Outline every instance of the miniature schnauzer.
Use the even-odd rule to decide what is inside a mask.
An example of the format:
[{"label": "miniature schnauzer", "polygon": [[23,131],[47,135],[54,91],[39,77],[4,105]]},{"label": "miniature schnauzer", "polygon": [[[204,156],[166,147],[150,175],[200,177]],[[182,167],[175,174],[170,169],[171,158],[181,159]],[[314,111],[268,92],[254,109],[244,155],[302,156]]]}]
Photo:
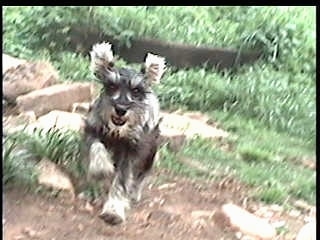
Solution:
[{"label": "miniature schnauzer", "polygon": [[112,179],[112,183],[110,188],[100,216],[104,221],[110,224],[119,224],[125,220],[126,212],[130,207],[131,202],[140,200],[143,187],[152,167],[159,142],[159,104],[158,99],[152,89],[152,85],[159,82],[165,70],[165,61],[162,57],[148,53],[144,64],[140,72],[127,68],[119,68],[115,67],[113,54],[110,43],[95,44],[91,52],[91,67],[94,74],[103,85],[103,90],[100,95],[91,106],[86,120],[85,131],[85,143],[87,148],[88,170],[88,177],[98,179]]}]

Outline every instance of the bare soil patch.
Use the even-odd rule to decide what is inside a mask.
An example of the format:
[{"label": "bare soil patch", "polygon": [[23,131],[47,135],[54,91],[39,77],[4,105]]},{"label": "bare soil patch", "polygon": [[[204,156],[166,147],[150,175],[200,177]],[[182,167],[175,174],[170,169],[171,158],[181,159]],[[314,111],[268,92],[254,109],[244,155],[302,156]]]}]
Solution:
[{"label": "bare soil patch", "polygon": [[[234,232],[218,214],[223,203],[232,202],[248,209],[256,207],[256,203],[246,199],[248,188],[233,180],[224,181],[217,183],[201,183],[175,176],[166,171],[158,170],[154,173],[153,180],[144,193],[143,200],[133,207],[128,216],[126,223],[118,226],[108,226],[98,216],[100,209],[96,207],[91,208],[82,200],[77,199],[73,202],[62,196],[54,197],[47,193],[38,194],[15,188],[4,191],[4,207],[3,216],[5,220],[4,225],[4,239],[38,239],[42,240],[87,239],[178,239],[237,239]],[[294,234],[283,236],[277,239],[292,239],[303,224],[303,220],[295,221],[291,221],[290,229]],[[290,221],[283,214],[281,220]]]}]

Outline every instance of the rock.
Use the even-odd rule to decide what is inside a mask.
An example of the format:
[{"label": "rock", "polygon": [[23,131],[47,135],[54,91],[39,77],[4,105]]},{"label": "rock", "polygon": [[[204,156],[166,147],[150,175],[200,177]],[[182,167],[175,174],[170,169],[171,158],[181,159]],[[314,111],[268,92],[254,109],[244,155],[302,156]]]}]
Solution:
[{"label": "rock", "polygon": [[294,218],[296,218],[300,216],[301,214],[302,213],[298,210],[293,209],[288,213],[289,215],[290,216]]},{"label": "rock", "polygon": [[313,206],[310,205],[306,202],[302,200],[298,200],[293,203],[297,208],[298,208],[302,210],[310,211],[310,210]]},{"label": "rock", "polygon": [[286,221],[282,220],[280,221],[278,221],[271,223],[272,226],[277,229],[280,228],[285,227],[286,223]]},{"label": "rock", "polygon": [[170,188],[174,188],[176,185],[176,183],[164,183],[166,184],[162,184],[162,185],[158,187],[158,190],[169,189]]},{"label": "rock", "polygon": [[83,115],[85,115],[89,112],[90,106],[90,102],[85,102],[81,103],[73,103],[72,106],[72,111],[70,112],[75,113],[79,113]]},{"label": "rock", "polygon": [[79,223],[81,224],[78,224],[78,229],[81,233],[84,229],[84,228],[83,224]]},{"label": "rock", "polygon": [[81,102],[90,101],[91,97],[90,84],[86,83],[75,83],[71,84],[59,84],[38,90],[33,91],[25,95],[19,96],[17,99],[17,105],[20,112],[32,110],[34,111],[37,117],[47,113],[53,110],[70,111],[73,103],[76,102]]},{"label": "rock", "polygon": [[31,125],[30,124],[30,128],[36,128],[34,127],[41,128],[47,130],[54,127],[55,128],[62,129],[68,129],[77,131],[81,131],[83,129],[84,125],[84,121],[81,115],[76,113],[72,113],[63,111],[54,110],[49,113],[38,118],[38,120]]},{"label": "rock", "polygon": [[11,116],[3,117],[3,124],[4,132],[7,133],[12,133],[23,129],[25,126],[35,122],[36,121],[36,117],[34,112],[32,111],[26,111],[28,112],[23,112],[16,116]]},{"label": "rock", "polygon": [[274,227],[265,220],[254,215],[245,210],[238,206],[233,204],[224,204],[222,207],[222,212],[229,221],[232,226],[238,229],[243,233],[250,236],[262,239],[274,239],[276,235],[276,231]]},{"label": "rock", "polygon": [[316,238],[316,224],[315,220],[304,225],[300,230],[297,235],[296,240],[315,240]]},{"label": "rock", "polygon": [[14,237],[14,240],[21,240],[25,239],[25,236],[23,235],[18,235]]},{"label": "rock", "polygon": [[16,58],[6,54],[2,54],[2,71],[4,76],[5,72],[11,68],[16,68],[17,66],[26,62],[26,60]]},{"label": "rock", "polygon": [[277,204],[273,204],[270,206],[270,210],[274,211],[275,212],[283,212],[284,208],[281,206]]},{"label": "rock", "polygon": [[241,239],[243,235],[241,232],[237,232],[236,231],[235,236],[237,239]]},{"label": "rock", "polygon": [[316,160],[314,159],[307,159],[305,158],[301,160],[302,165],[310,169],[315,170],[316,170]]},{"label": "rock", "polygon": [[189,112],[182,113],[183,115],[192,119],[198,120],[205,123],[208,121],[209,121],[209,117],[203,113],[199,111],[187,111]]},{"label": "rock", "polygon": [[87,201],[85,204],[84,208],[83,209],[84,211],[90,213],[91,215],[94,211],[94,207]]},{"label": "rock", "polygon": [[58,73],[51,64],[47,62],[43,62],[39,61],[40,62],[26,62],[19,65],[11,68],[6,71],[3,77],[3,92],[5,97],[10,100],[13,101],[20,95],[26,94],[34,90],[45,88],[58,82]]},{"label": "rock", "polygon": [[256,215],[263,218],[271,218],[274,214],[274,213],[270,207],[264,206],[262,207],[261,207],[256,211],[253,213]]},{"label": "rock", "polygon": [[218,129],[207,124],[200,120],[191,118],[187,116],[174,113],[169,113],[161,112],[160,116],[164,118],[163,119],[160,125],[161,134],[164,136],[171,137],[179,135],[185,135],[188,139],[198,135],[205,138],[212,138],[227,137],[228,133],[220,129]]},{"label": "rock", "polygon": [[202,218],[198,218],[200,219],[195,219],[197,220],[193,221],[191,226],[193,227],[191,228],[198,230],[203,229],[207,226],[207,222]]},{"label": "rock", "polygon": [[216,211],[202,210],[196,210],[191,212],[191,217],[194,219],[207,218],[211,219],[213,216],[215,212]]},{"label": "rock", "polygon": [[36,166],[39,172],[38,180],[39,184],[59,190],[63,190],[68,192],[72,195],[71,196],[73,200],[75,195],[74,192],[74,188],[72,183],[70,179],[65,173],[60,170],[56,164],[49,160],[45,158],[43,158]]},{"label": "rock", "polygon": [[28,227],[24,228],[22,232],[28,236],[28,237],[33,238],[37,237],[38,233],[34,230],[31,228]]}]

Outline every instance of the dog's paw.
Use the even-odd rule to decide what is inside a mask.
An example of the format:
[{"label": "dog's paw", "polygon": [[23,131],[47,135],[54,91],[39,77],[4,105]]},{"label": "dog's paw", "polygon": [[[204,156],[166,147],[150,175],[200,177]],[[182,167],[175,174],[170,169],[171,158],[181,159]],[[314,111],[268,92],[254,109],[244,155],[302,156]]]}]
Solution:
[{"label": "dog's paw", "polygon": [[121,223],[125,221],[125,213],[126,209],[129,209],[129,203],[127,199],[119,199],[109,198],[105,203],[102,210],[101,214],[98,216],[102,219],[107,223],[112,225],[116,225]]},{"label": "dog's paw", "polygon": [[110,211],[107,211],[103,212],[98,216],[102,219],[107,223],[112,225],[116,225],[121,224],[124,220],[121,216],[114,212]]}]

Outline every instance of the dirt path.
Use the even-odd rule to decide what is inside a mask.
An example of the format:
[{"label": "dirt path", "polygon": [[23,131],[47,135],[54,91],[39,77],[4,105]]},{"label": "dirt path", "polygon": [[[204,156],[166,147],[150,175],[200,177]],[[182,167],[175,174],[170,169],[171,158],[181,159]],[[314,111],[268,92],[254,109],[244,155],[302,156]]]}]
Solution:
[{"label": "dirt path", "polygon": [[[98,218],[99,209],[85,209],[85,203],[79,199],[72,203],[66,199],[61,197],[56,198],[41,194],[30,193],[16,189],[4,191],[4,239],[9,240],[29,239],[52,240],[81,239],[85,240],[114,239],[200,239],[215,239],[219,240],[226,239],[230,240],[237,239],[234,232],[220,221],[216,216],[209,216],[214,213],[225,203],[231,201],[236,204],[242,205],[245,195],[246,189],[234,181],[206,184],[193,183],[188,180],[171,176],[164,172],[157,172],[153,179],[163,179],[161,183],[151,185],[146,189],[142,201],[131,210],[126,223],[119,226],[108,226]],[[206,210],[205,215],[197,210]]]}]

